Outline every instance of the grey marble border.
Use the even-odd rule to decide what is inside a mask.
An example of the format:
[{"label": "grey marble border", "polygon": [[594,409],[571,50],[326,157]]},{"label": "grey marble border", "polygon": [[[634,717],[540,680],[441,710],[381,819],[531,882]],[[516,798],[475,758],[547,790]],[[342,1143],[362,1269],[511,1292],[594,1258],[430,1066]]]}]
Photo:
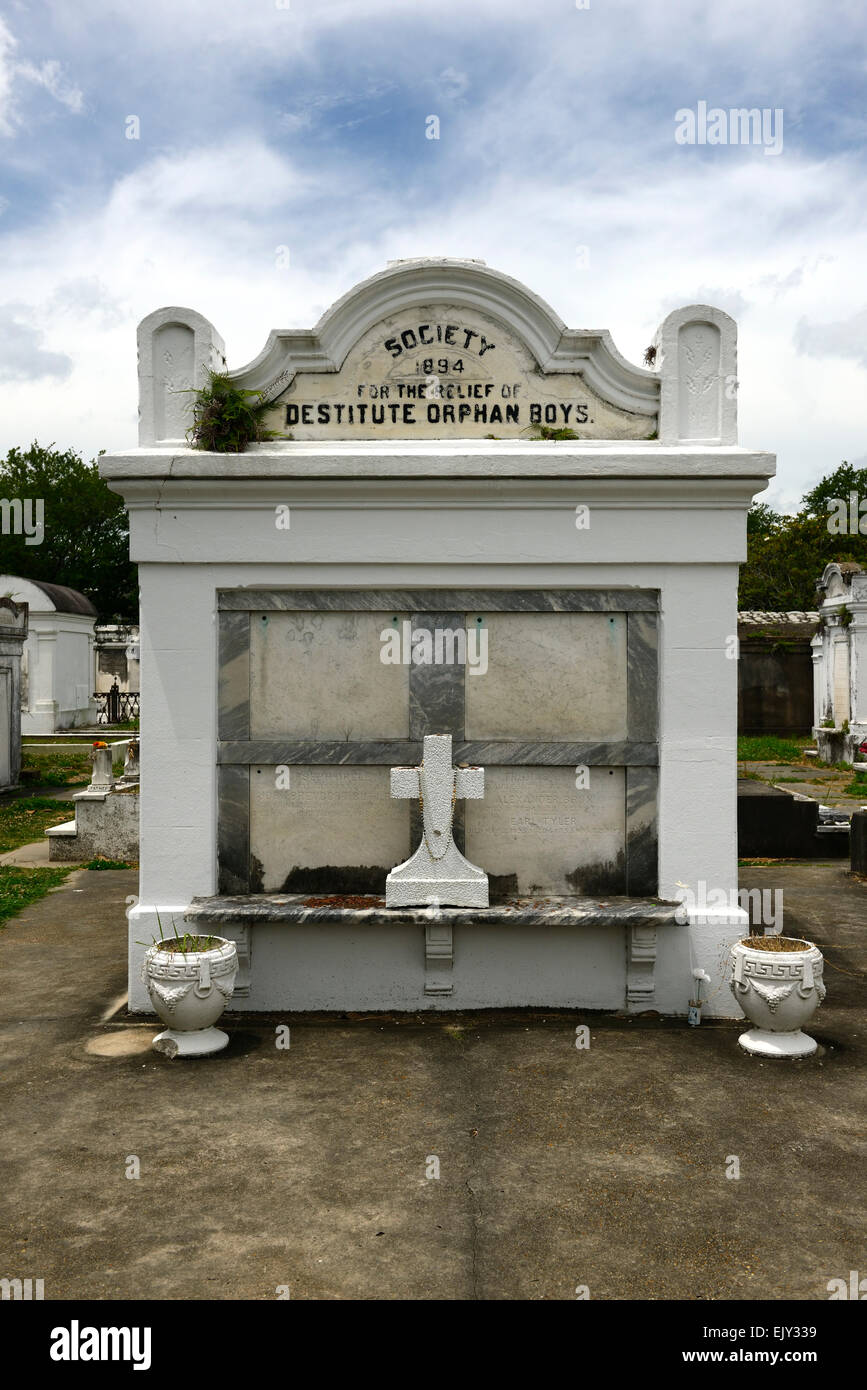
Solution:
[{"label": "grey marble border", "polygon": [[[343,741],[257,740],[229,741],[218,744],[218,764],[223,765],[254,765],[275,766],[279,764],[326,765],[371,765],[412,766],[418,763],[422,754],[422,740]],[[456,741],[452,744],[454,763],[478,766],[566,766],[577,764],[592,766],[655,766],[658,761],[658,744],[621,741],[600,743],[572,742]]]},{"label": "grey marble border", "polygon": [[421,613],[485,611],[500,612],[657,612],[659,608],[659,591],[634,588],[576,589],[293,589],[249,589],[217,590],[218,611],[289,611],[294,610],[379,611],[388,609]]},{"label": "grey marble border", "polygon": [[[218,591],[219,690],[218,721],[218,877],[221,893],[258,893],[259,876],[250,851],[250,768],[255,765],[415,765],[421,757],[421,741],[427,732],[452,732],[455,763],[488,766],[623,766],[626,770],[626,891],[632,896],[657,892],[658,700],[658,591],[634,589],[527,590],[472,589],[366,590],[350,589],[235,589]],[[387,611],[409,612],[414,627],[461,628],[467,612],[621,612],[627,616],[627,740],[613,742],[465,741],[465,682],[454,682],[452,666],[410,666],[409,739],[351,741],[267,740],[250,738],[250,614],[255,611]],[[464,841],[464,806],[457,809],[453,834],[460,849]],[[412,844],[419,836],[417,808],[410,808]]]},{"label": "grey marble border", "polygon": [[657,894],[658,887],[658,768],[649,766],[626,766],[626,891],[629,896],[636,897]]},{"label": "grey marble border", "polygon": [[632,612],[627,614],[627,730],[630,741],[655,742],[658,737],[659,701],[659,614],[646,612]]},{"label": "grey marble border", "polygon": [[250,613],[237,610],[218,613],[218,736],[220,740],[244,740],[250,738]]},{"label": "grey marble border", "polygon": [[250,827],[250,767],[234,765],[217,767],[218,818],[218,889],[220,893],[248,893],[255,890],[255,884],[251,884]]},{"label": "grey marble border", "polygon": [[[455,679],[456,667],[452,664],[432,662],[409,665],[409,736],[411,740],[421,740],[430,733],[451,734],[454,740],[462,740],[464,736],[466,666],[457,666],[463,678]],[[412,612],[410,616],[413,630],[465,631],[466,618],[464,612],[438,611]]]}]

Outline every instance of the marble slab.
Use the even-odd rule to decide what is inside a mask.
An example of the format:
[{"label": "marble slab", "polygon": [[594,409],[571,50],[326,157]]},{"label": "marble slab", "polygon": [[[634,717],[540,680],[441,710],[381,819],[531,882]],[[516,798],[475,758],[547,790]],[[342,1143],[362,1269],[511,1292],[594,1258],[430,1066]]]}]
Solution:
[{"label": "marble slab", "polygon": [[467,856],[488,873],[492,891],[561,896],[625,892],[626,811],[624,769],[590,768],[589,786],[577,789],[575,768],[486,768],[485,800],[465,803],[465,848]]},{"label": "marble slab", "polygon": [[383,630],[409,617],[404,613],[387,614],[351,611],[325,612],[252,612],[250,620],[250,721],[252,738],[294,737],[303,739],[356,741],[364,739],[407,738],[409,731],[409,665],[383,663]]},{"label": "marble slab", "polygon": [[383,891],[388,870],[406,858],[410,850],[408,806],[390,798],[390,773],[388,767],[336,767],[292,766],[280,779],[273,765],[250,768],[250,851],[252,892],[299,891],[318,889],[327,880],[330,891]]},{"label": "marble slab", "polygon": [[625,615],[598,613],[484,613],[477,615],[478,626],[486,636],[487,669],[484,674],[468,672],[466,680],[466,736],[468,740],[616,741],[627,737],[627,631]]}]

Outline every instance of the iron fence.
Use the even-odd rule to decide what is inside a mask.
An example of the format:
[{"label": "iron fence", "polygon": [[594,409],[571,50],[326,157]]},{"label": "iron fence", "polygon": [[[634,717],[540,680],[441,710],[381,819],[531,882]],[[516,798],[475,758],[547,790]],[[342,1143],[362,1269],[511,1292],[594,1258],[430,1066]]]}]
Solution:
[{"label": "iron fence", "polygon": [[94,698],[97,703],[97,725],[113,725],[139,718],[140,711],[140,692],[121,692],[116,681],[108,692],[94,692]]}]

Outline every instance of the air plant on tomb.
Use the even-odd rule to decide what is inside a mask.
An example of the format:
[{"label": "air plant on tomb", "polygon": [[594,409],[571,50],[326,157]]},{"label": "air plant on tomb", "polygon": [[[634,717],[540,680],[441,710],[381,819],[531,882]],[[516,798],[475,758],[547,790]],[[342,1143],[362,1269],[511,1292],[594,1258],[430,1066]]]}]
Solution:
[{"label": "air plant on tomb", "polygon": [[207,385],[194,391],[193,422],[186,435],[193,448],[214,452],[237,453],[244,452],[250,443],[287,437],[265,427],[265,419],[274,406],[261,392],[240,388],[233,383],[228,376],[209,369]]}]

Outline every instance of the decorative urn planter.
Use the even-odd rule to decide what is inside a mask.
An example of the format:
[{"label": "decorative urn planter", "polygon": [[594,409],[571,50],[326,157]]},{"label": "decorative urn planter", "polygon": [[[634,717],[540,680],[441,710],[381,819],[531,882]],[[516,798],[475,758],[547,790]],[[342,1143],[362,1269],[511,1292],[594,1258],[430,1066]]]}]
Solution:
[{"label": "decorative urn planter", "polygon": [[236,943],[218,936],[200,937],[187,936],[158,942],[146,951],[143,974],[153,1007],[167,1027],[153,1039],[153,1049],[169,1056],[203,1056],[223,1049],[228,1043],[228,1035],[214,1026],[232,995],[238,968]]},{"label": "decorative urn planter", "polygon": [[823,957],[819,948],[809,941],[784,937],[766,936],[744,938],[731,946],[734,969],[731,987],[734,995],[753,1027],[739,1037],[739,1043],[748,1052],[767,1057],[804,1057],[817,1051],[816,1041],[801,1031],[827,993],[822,979]]}]

